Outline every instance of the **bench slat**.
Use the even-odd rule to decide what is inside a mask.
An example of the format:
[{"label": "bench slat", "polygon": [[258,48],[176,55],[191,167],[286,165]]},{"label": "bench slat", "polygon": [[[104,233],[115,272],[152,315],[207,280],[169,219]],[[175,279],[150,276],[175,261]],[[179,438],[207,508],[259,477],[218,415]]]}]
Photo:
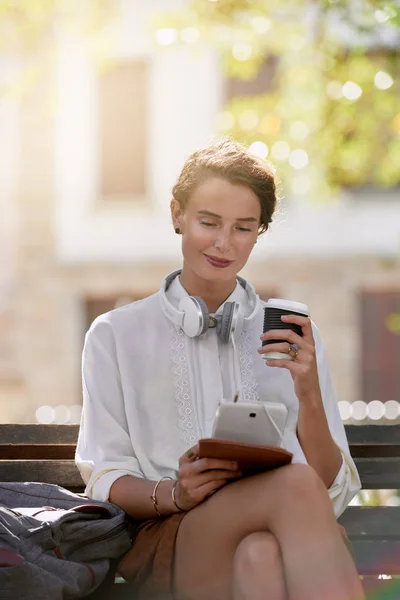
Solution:
[{"label": "bench slat", "polygon": [[340,524],[344,526],[350,538],[354,541],[356,538],[390,540],[396,539],[400,542],[400,506],[380,506],[376,507],[362,506],[349,506],[339,518]]},{"label": "bench slat", "polygon": [[365,458],[356,458],[354,460],[362,482],[363,489],[400,489],[400,457]]},{"label": "bench slat", "polygon": [[44,459],[74,459],[76,444],[55,444],[51,445],[43,444],[4,444],[0,443],[0,460],[17,459],[23,460]]},{"label": "bench slat", "polygon": [[394,445],[383,445],[373,444],[369,445],[365,444],[363,445],[350,445],[350,451],[353,458],[362,457],[368,458],[381,457],[400,457],[400,446]]},{"label": "bench slat", "polygon": [[[71,464],[69,468],[78,472],[73,463],[74,452],[72,447],[56,449],[56,447],[49,449],[37,447],[35,451],[28,455],[29,460],[21,460],[26,456],[24,452],[15,451],[6,459],[0,448],[0,468],[0,480],[6,481],[17,480],[34,481],[33,469],[41,469],[42,477],[47,477],[43,474],[47,471],[53,480],[56,476],[58,464]],[[364,489],[400,489],[400,457],[386,457],[382,458],[356,458],[355,461]],[[40,467],[41,462],[47,466]],[[40,457],[46,459],[40,461]],[[11,456],[15,456],[14,461]],[[69,456],[70,461],[66,460]],[[30,459],[34,456],[34,460]]]},{"label": "bench slat", "polygon": [[28,481],[45,482],[55,484],[71,489],[83,488],[84,484],[77,468],[72,460],[33,460],[29,461],[21,460],[14,460],[10,461],[0,461],[0,481],[8,482],[15,481]]},{"label": "bench slat", "polygon": [[[0,424],[1,435],[0,440],[2,444],[44,444],[42,443],[54,444],[61,443],[66,444],[76,443],[78,435],[79,425],[73,424]],[[345,429],[350,446],[387,446],[400,447],[400,425],[345,425]]]},{"label": "bench slat", "polygon": [[68,425],[46,424],[0,424],[0,444],[76,444],[78,436],[79,425],[72,424]]},{"label": "bench slat", "polygon": [[366,444],[369,445],[377,445],[382,446],[387,445],[400,446],[400,425],[394,425],[345,425],[345,428],[348,441],[351,446]]},{"label": "bench slat", "polygon": [[358,573],[364,575],[376,575],[381,574],[400,575],[400,541],[372,540],[357,540],[351,542],[353,552]]}]

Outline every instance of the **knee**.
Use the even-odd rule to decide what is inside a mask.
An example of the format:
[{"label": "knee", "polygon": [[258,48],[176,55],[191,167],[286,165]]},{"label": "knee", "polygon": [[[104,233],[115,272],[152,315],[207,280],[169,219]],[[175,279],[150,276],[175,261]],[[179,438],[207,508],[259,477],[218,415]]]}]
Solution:
[{"label": "knee", "polygon": [[274,535],[268,532],[255,532],[245,537],[239,544],[236,549],[234,557],[233,565],[236,576],[246,577],[250,577],[256,573],[265,572],[266,568],[280,567],[281,563],[281,554],[279,545]]},{"label": "knee", "polygon": [[296,506],[307,506],[310,510],[316,503],[329,502],[329,497],[326,487],[314,469],[306,464],[298,464],[296,463],[285,467],[277,471],[276,492],[281,497],[283,505],[289,503],[291,507]]},{"label": "knee", "polygon": [[287,466],[281,469],[277,472],[280,478],[279,484],[287,491],[294,495],[302,497],[311,495],[314,496],[322,493],[326,493],[326,487],[314,469],[310,466],[306,464],[295,463]]}]

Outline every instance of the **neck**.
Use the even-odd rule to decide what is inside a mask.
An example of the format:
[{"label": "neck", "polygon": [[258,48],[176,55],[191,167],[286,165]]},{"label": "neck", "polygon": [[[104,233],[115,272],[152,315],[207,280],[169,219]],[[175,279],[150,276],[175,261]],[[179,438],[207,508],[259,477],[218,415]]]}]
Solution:
[{"label": "neck", "polygon": [[199,296],[205,301],[210,313],[216,312],[219,307],[231,295],[235,288],[237,283],[236,279],[225,281],[211,281],[201,278],[190,270],[184,265],[180,277],[181,284],[189,295],[194,296]]}]

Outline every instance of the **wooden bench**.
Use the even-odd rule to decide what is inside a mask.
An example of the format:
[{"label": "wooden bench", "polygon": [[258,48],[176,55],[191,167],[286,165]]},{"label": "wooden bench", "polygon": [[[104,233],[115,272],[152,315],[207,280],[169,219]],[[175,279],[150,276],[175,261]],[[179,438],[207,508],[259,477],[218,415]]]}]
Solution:
[{"label": "wooden bench", "polygon": [[[82,480],[73,460],[78,432],[78,425],[0,425],[0,481],[33,481],[53,483],[76,492],[82,492],[84,488]],[[385,598],[393,600],[400,597],[400,506],[349,506],[340,519],[340,523],[345,526],[352,544],[358,571],[363,580],[364,586],[368,591],[376,591],[372,598]],[[400,425],[367,425],[365,426],[346,426],[351,453],[355,460],[364,489],[400,489]],[[118,598],[124,585],[114,585],[112,593],[108,587],[107,594],[100,597],[117,598],[116,589],[119,589]],[[391,576],[391,580],[380,577]]]}]

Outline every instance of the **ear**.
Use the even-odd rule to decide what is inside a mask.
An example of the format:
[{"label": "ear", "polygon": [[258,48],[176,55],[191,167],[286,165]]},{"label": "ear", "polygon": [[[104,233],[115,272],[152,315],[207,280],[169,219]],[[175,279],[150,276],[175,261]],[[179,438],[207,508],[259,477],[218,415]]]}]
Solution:
[{"label": "ear", "polygon": [[182,220],[183,212],[179,203],[174,197],[171,201],[170,205],[172,222],[175,229],[178,228],[182,230]]}]

